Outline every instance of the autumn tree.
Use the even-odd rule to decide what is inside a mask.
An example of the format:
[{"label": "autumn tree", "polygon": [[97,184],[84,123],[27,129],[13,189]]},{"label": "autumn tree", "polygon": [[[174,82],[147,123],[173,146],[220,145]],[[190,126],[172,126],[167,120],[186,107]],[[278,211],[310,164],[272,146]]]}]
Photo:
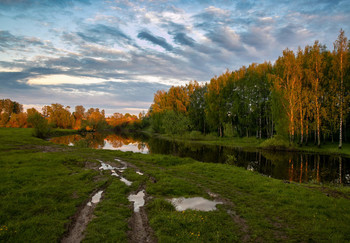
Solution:
[{"label": "autumn tree", "polygon": [[11,118],[12,114],[18,114],[22,112],[23,110],[23,105],[22,105],[15,101],[13,101],[9,99],[2,99],[4,100],[0,100],[0,126],[6,126],[6,125]]},{"label": "autumn tree", "polygon": [[339,99],[339,149],[343,148],[342,147],[343,137],[343,121],[344,113],[343,115],[344,109],[344,78],[346,70],[348,58],[347,56],[349,51],[348,46],[347,39],[343,30],[341,29],[338,37],[334,44],[334,50],[335,62],[334,64],[339,84],[339,89],[338,93]]},{"label": "autumn tree", "polygon": [[75,113],[74,111],[73,115],[75,119],[74,128],[76,129],[80,129],[82,124],[82,120],[84,119],[85,112],[85,108],[81,105],[77,105],[79,106],[75,106]]},{"label": "autumn tree", "polygon": [[289,140],[291,144],[294,140],[295,134],[296,108],[297,110],[297,81],[298,79],[296,70],[300,69],[298,68],[296,60],[295,55],[293,51],[286,48],[283,52],[283,56],[278,58],[276,62],[276,66],[277,72],[279,76],[274,80],[279,84],[276,85],[281,87],[280,90],[282,93],[282,97],[287,101],[284,103],[288,119]]}]

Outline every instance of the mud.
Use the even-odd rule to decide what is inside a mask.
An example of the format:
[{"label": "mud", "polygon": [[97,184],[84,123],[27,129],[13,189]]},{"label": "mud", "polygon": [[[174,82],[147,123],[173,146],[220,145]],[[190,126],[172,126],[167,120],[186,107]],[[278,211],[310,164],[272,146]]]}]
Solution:
[{"label": "mud", "polygon": [[53,146],[37,145],[25,145],[27,146],[22,146],[19,148],[17,149],[31,149],[38,150],[44,153],[51,152],[60,152],[69,150],[71,148],[67,148],[51,145]]},{"label": "mud", "polygon": [[150,227],[148,219],[147,214],[143,205],[141,205],[146,203],[149,199],[147,195],[143,189],[136,194],[128,196],[131,202],[130,198],[135,199],[139,202],[137,206],[135,202],[134,204],[134,212],[132,216],[129,220],[129,228],[131,229],[128,233],[129,242],[137,243],[142,242],[152,242],[150,243],[157,242],[157,241],[154,235],[153,229]]},{"label": "mud", "polygon": [[72,243],[81,242],[84,238],[85,237],[84,232],[88,224],[92,219],[93,217],[93,213],[96,206],[101,199],[103,192],[104,191],[99,191],[93,195],[89,201],[82,206],[74,216],[71,224],[68,228],[68,231],[64,236],[61,241],[63,243]]}]

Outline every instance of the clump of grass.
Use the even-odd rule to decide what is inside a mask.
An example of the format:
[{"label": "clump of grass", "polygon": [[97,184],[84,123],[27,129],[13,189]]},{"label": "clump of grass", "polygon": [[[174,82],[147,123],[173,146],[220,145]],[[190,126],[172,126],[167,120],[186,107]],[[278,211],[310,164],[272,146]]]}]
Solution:
[{"label": "clump of grass", "polygon": [[200,131],[192,131],[188,133],[183,136],[183,138],[191,140],[203,140],[205,138],[205,134],[204,136]]},{"label": "clump of grass", "polygon": [[276,135],[272,138],[268,139],[261,143],[259,147],[265,148],[268,149],[285,149],[289,147],[289,143],[287,139],[282,136]]},{"label": "clump of grass", "polygon": [[227,164],[234,165],[237,161],[237,157],[233,154],[231,155],[227,155],[227,158],[225,162]]}]

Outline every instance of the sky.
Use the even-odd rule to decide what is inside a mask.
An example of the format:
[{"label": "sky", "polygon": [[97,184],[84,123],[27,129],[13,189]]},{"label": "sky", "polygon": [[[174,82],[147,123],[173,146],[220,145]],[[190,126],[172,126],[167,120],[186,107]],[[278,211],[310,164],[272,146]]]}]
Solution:
[{"label": "sky", "polygon": [[278,1],[222,0],[213,1],[205,0],[198,1],[112,0],[0,0],[0,99],[8,98],[23,104],[25,109],[34,107],[40,110],[42,106],[57,103],[74,108],[76,105],[104,109],[107,115],[111,115],[115,112],[137,114],[142,111],[147,111],[153,100],[154,93],[159,89],[168,90],[171,86],[184,85],[190,81],[207,82],[213,77],[222,73],[227,69],[234,70],[252,63],[273,62],[280,56],[285,48],[297,50],[298,46],[312,45],[317,39],[331,50],[341,28],[345,31],[345,35],[350,37],[350,0],[343,0],[282,0]]}]

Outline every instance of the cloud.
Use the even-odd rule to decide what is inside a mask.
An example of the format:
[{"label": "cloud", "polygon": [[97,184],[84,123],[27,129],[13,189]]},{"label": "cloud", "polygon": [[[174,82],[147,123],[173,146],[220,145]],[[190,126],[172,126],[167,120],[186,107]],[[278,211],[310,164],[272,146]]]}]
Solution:
[{"label": "cloud", "polygon": [[33,46],[44,45],[44,43],[39,39],[35,37],[30,37],[16,36],[12,35],[9,31],[0,31],[0,51],[4,51],[10,49],[15,50],[18,48],[22,48],[22,49],[29,46]]},{"label": "cloud", "polygon": [[193,39],[185,34],[186,33],[177,33],[174,37],[175,44],[176,43],[182,45],[184,45],[193,46],[195,42],[194,39]]},{"label": "cloud", "polygon": [[[129,111],[133,114],[137,114],[143,110],[147,110],[149,107],[153,99],[153,94],[159,89],[163,89],[167,90],[170,86],[157,83],[141,82],[121,82],[112,81],[108,82],[104,82],[91,84],[63,84],[53,85],[49,84],[43,85],[28,85],[24,83],[14,82],[6,84],[6,90],[5,94],[2,88],[0,91],[0,97],[9,97],[14,100],[23,104],[32,104],[41,107],[53,103],[59,103],[64,105],[73,107],[77,105],[82,105],[86,108],[93,107],[108,110],[107,116],[113,114],[114,112]],[[18,75],[18,77],[28,77],[23,73]],[[0,75],[1,78],[7,76],[2,73]],[[26,91],[18,91],[22,89]]]},{"label": "cloud", "polygon": [[241,43],[240,36],[234,30],[229,27],[222,27],[208,32],[206,35],[211,41],[217,44],[221,47],[224,48],[229,51],[234,52],[244,52],[245,50]]},{"label": "cloud", "polygon": [[230,25],[234,23],[233,21],[232,12],[229,10],[227,10],[219,8],[213,6],[209,6],[200,13],[198,14],[193,16],[193,17],[195,21],[195,26],[198,28],[202,28],[206,30],[215,28],[219,25]]},{"label": "cloud", "polygon": [[[166,89],[171,85],[183,84],[189,80],[208,81],[215,75],[219,75],[227,69],[237,69],[243,65],[266,60],[275,61],[285,47],[293,48],[313,43],[316,38],[331,48],[341,28],[349,35],[350,31],[350,2],[345,0],[275,1],[258,2],[250,0],[229,1],[225,0],[209,1],[163,1],[141,0],[137,1],[121,0],[106,1],[38,0],[0,0],[0,75],[1,85],[0,94],[30,104],[57,102],[72,106],[79,103],[113,110],[118,109],[147,107],[153,99],[153,93],[158,89]],[[44,79],[52,78],[50,86]]]},{"label": "cloud", "polygon": [[271,28],[269,27],[265,27],[257,26],[255,27],[251,27],[248,31],[241,34],[241,36],[242,42],[248,45],[253,47],[257,50],[270,50],[270,49],[275,43],[275,39],[271,34]]},{"label": "cloud", "polygon": [[173,47],[168,43],[167,42],[163,37],[155,36],[149,32],[147,31],[140,31],[137,36],[139,39],[146,40],[156,45],[158,45],[162,47],[166,50],[168,51],[172,51],[173,49]]},{"label": "cloud", "polygon": [[27,83],[30,85],[53,85],[66,84],[64,83],[71,84],[85,84],[94,83],[105,82],[105,80],[103,79],[89,77],[79,76],[72,76],[61,74],[57,74],[55,75],[42,75],[38,77],[28,79]]},{"label": "cloud", "polygon": [[[284,26],[276,30],[275,36],[276,38],[280,43],[280,44],[285,46],[286,47],[293,44],[293,48],[295,45],[302,45],[307,43],[307,42],[313,35],[309,30],[301,26],[300,26],[293,24],[289,24],[286,26]],[[311,44],[313,43],[308,43]]]},{"label": "cloud", "polygon": [[[127,35],[117,26],[112,26],[101,24],[95,24],[93,25],[88,25],[81,31],[76,32],[76,35],[86,42],[98,44],[110,45],[112,46],[117,43],[121,45],[134,44],[131,38]],[[67,41],[72,41],[76,42],[74,33],[64,33],[62,37]]]},{"label": "cloud", "polygon": [[41,7],[48,8],[57,7],[61,8],[70,7],[74,6],[74,4],[79,3],[86,4],[90,4],[90,0],[74,0],[76,1],[70,0],[48,0],[44,1],[38,0],[4,0],[0,1],[0,7],[5,8],[17,8],[24,9],[28,8]]}]

